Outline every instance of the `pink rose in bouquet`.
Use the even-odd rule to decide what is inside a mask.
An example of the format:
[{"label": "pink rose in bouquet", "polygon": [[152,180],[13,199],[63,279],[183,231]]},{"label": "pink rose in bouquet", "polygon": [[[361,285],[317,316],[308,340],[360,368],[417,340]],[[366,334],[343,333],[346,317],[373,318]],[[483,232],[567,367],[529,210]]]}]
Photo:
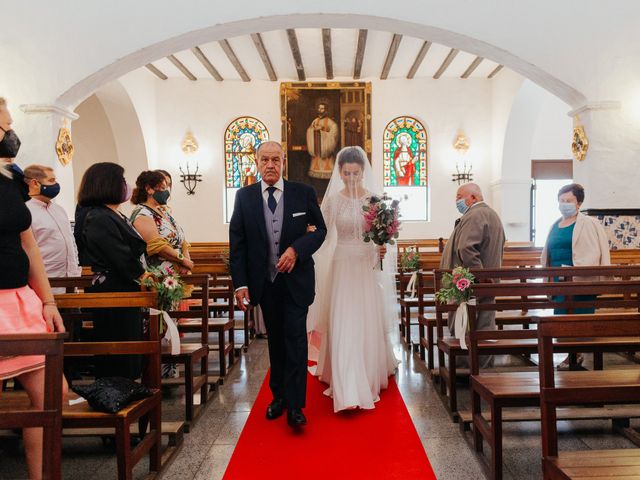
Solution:
[{"label": "pink rose in bouquet", "polygon": [[[390,199],[385,193],[382,197],[373,196],[369,198],[369,203],[363,206],[365,227],[363,234],[363,240],[366,242],[372,242],[380,246],[387,244],[393,245],[398,237],[400,225],[399,216],[399,201]],[[382,270],[382,260],[380,264]]]}]

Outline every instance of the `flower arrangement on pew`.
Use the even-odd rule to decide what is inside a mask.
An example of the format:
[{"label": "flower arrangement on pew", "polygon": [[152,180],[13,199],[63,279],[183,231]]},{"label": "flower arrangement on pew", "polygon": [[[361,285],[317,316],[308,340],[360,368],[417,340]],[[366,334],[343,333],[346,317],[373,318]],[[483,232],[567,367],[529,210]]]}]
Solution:
[{"label": "flower arrangement on pew", "polygon": [[454,335],[460,342],[461,349],[467,349],[466,342],[466,334],[469,330],[469,326],[467,304],[476,301],[471,299],[473,295],[472,285],[475,280],[474,275],[466,268],[458,266],[453,269],[451,273],[447,272],[442,275],[442,287],[435,294],[436,300],[442,304],[457,304],[458,307],[455,313],[454,326]]},{"label": "flower arrangement on pew", "polygon": [[403,273],[416,272],[420,267],[420,257],[419,253],[415,247],[408,247],[402,254],[400,258],[400,269]]},{"label": "flower arrangement on pew", "polygon": [[402,254],[400,258],[400,271],[404,273],[412,273],[409,281],[407,284],[406,289],[409,293],[410,298],[415,298],[416,294],[416,289],[417,275],[420,268],[420,257],[419,253],[415,247],[408,247]]},{"label": "flower arrangement on pew", "polygon": [[145,287],[147,290],[157,292],[159,309],[163,311],[170,311],[175,310],[182,299],[189,297],[193,288],[192,286],[187,286],[178,274],[170,267],[166,267],[163,269],[156,267],[149,267],[140,282],[141,286]]},{"label": "flower arrangement on pew", "polygon": [[[365,225],[365,230],[363,233],[363,240],[366,242],[372,242],[379,246],[384,246],[385,244],[394,245],[396,240],[399,236],[399,228],[401,223],[399,219],[399,200],[393,200],[385,193],[382,197],[372,196],[369,199],[369,203],[363,206]],[[379,264],[382,271],[382,259]]]},{"label": "flower arrangement on pew", "polygon": [[178,328],[167,312],[176,310],[180,301],[190,296],[194,286],[185,284],[181,277],[169,266],[162,269],[158,267],[149,267],[139,282],[142,289],[156,292],[158,300],[158,307],[162,315],[163,321],[160,327],[160,334],[165,333],[165,338],[171,346],[171,351],[172,355],[177,355],[180,351],[180,340]]}]

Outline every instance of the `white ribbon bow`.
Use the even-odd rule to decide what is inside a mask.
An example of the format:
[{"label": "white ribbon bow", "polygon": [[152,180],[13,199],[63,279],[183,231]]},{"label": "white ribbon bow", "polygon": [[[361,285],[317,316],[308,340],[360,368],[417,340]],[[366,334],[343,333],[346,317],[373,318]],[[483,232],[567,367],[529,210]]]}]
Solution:
[{"label": "white ribbon bow", "polygon": [[177,326],[173,319],[169,315],[166,311],[162,311],[151,308],[149,312],[153,315],[161,314],[167,327],[167,332],[162,340],[169,343],[171,347],[171,355],[178,355],[180,352],[180,338]]},{"label": "white ribbon bow", "polygon": [[455,313],[454,320],[454,336],[458,339],[460,343],[460,347],[464,350],[468,349],[466,342],[466,334],[468,330],[469,326],[468,304],[475,305],[476,303],[475,299],[472,299],[467,302],[460,303]]},{"label": "white ribbon bow", "polygon": [[417,277],[418,271],[414,271],[407,285],[406,290],[410,292],[410,297],[411,299],[416,298],[416,287]]}]

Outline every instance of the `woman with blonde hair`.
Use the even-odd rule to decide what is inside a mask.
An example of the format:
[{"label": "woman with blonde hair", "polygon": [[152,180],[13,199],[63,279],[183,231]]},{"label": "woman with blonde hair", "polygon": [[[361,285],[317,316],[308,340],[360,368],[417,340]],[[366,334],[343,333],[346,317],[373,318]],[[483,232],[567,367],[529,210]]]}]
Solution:
[{"label": "woman with blonde hair", "polygon": [[[0,196],[4,204],[0,211],[0,262],[3,266],[3,273],[0,277],[0,334],[25,334],[30,333],[65,332],[64,325],[56,304],[31,227],[31,215],[24,202],[29,201],[28,188],[21,170],[13,161],[20,147],[20,141],[16,133],[11,129],[12,119],[4,99],[0,97]],[[40,355],[26,356],[0,357],[0,381],[15,377],[25,389],[35,409],[44,409],[44,357]],[[42,479],[43,440],[41,428],[24,428],[23,434],[29,478]],[[63,394],[67,393],[67,384],[63,377]]]}]

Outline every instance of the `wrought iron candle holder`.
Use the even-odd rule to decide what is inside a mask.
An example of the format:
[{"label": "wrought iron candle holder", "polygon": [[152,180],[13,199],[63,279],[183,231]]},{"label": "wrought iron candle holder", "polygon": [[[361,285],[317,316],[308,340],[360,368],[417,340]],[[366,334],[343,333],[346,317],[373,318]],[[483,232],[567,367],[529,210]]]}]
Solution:
[{"label": "wrought iron candle holder", "polygon": [[202,175],[198,173],[199,168],[197,164],[196,167],[195,172],[192,173],[189,168],[189,166],[187,163],[186,170],[186,174],[180,166],[180,173],[181,171],[180,179],[181,183],[185,186],[188,195],[194,195],[197,184],[202,181]]}]

